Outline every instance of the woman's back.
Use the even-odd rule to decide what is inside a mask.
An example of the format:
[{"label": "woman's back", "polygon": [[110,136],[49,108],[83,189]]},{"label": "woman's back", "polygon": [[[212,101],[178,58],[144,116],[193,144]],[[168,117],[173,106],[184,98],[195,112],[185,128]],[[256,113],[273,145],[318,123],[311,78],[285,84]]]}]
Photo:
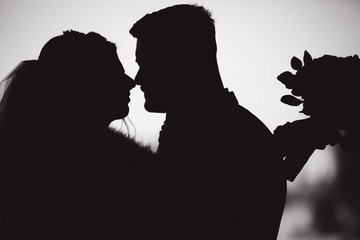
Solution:
[{"label": "woman's back", "polygon": [[[129,239],[139,239],[139,234],[149,233],[145,229],[150,227],[150,203],[149,190],[151,186],[149,174],[153,155],[151,151],[138,145],[123,135],[110,132],[102,136],[96,135],[88,138],[89,142],[79,142],[74,139],[65,146],[54,143],[29,154],[17,154],[17,162],[24,166],[15,168],[17,172],[13,173],[16,192],[12,193],[14,206],[11,213],[12,221],[12,233],[20,239],[29,239],[32,233],[35,239],[98,239],[105,236],[109,239],[125,237]],[[143,231],[138,231],[139,227]]]}]

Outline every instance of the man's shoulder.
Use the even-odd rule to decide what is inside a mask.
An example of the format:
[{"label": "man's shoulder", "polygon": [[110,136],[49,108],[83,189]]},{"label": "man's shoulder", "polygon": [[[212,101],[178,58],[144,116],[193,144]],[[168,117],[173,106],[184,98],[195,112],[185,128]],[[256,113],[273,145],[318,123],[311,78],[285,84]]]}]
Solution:
[{"label": "man's shoulder", "polygon": [[238,105],[231,111],[230,115],[227,120],[231,122],[233,124],[239,129],[246,132],[249,131],[253,133],[254,134],[262,134],[266,135],[270,134],[271,136],[271,132],[265,124],[254,114],[249,110],[243,106],[239,105]]},{"label": "man's shoulder", "polygon": [[265,134],[271,134],[270,130],[267,127],[260,119],[245,107],[239,104],[238,100],[233,92],[232,92],[227,89],[224,90],[222,105],[223,119],[228,123],[227,125],[234,127],[234,125],[241,129],[243,131],[247,129],[257,132],[262,132]]}]

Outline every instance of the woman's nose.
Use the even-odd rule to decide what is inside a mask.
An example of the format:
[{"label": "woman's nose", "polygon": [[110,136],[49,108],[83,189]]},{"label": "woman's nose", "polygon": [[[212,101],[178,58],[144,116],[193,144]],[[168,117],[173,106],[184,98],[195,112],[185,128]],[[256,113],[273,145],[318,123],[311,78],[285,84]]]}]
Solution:
[{"label": "woman's nose", "polygon": [[131,77],[126,74],[125,73],[126,82],[127,80],[129,89],[131,89],[135,87],[136,86],[135,82]]}]

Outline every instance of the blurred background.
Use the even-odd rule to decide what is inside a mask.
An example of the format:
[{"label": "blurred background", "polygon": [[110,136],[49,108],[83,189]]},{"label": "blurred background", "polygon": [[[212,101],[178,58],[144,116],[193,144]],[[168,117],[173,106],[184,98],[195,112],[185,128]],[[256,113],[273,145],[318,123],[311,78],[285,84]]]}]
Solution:
[{"label": "blurred background", "polygon": [[[214,0],[190,1],[154,0],[0,0],[0,78],[4,78],[21,60],[36,59],[43,45],[51,38],[71,29],[83,32],[96,31],[117,44],[119,57],[128,75],[135,78],[138,67],[135,61],[135,51],[136,41],[128,32],[132,25],[144,15],[168,6],[183,3],[196,3],[211,10],[217,28],[218,57],[221,74],[225,85],[238,97],[239,103],[247,108],[262,120],[272,131],[279,125],[305,117],[299,113],[300,108],[290,107],[280,102],[281,96],[290,92],[275,78],[284,71],[291,70],[290,60],[294,55],[301,59],[306,49],[315,59],[326,54],[344,56],[360,54],[360,0]],[[316,151],[295,181],[288,184],[289,189],[287,203],[279,235],[279,240],[322,239],[360,239],[360,195],[359,191],[360,177],[357,173],[360,163],[359,154],[350,156],[343,153],[336,147],[329,147],[322,151]],[[130,132],[138,140],[150,145],[156,150],[158,134],[165,115],[147,113],[143,108],[144,99],[139,87],[132,90],[129,116],[134,126]],[[121,128],[121,122],[115,121],[112,126]]]}]

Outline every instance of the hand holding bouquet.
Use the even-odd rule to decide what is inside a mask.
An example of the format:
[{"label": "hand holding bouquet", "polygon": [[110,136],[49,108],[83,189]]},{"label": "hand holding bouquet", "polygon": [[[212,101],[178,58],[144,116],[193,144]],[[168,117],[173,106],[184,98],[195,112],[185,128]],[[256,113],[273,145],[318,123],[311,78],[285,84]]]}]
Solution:
[{"label": "hand holding bouquet", "polygon": [[[291,60],[291,67],[297,72],[294,74],[287,70],[278,76],[278,80],[284,84],[286,88],[291,89],[291,94],[283,96],[280,100],[284,103],[293,106],[298,106],[302,104],[302,113],[310,117],[309,119],[317,129],[312,129],[313,132],[322,131],[320,132],[328,131],[329,138],[327,144],[334,145],[334,134],[329,131],[341,131],[344,135],[338,137],[338,141],[342,149],[346,152],[354,152],[360,147],[360,58],[356,55],[343,58],[329,55],[325,55],[317,59],[313,59],[309,53],[305,51],[303,59],[304,65],[299,58],[293,57]],[[291,132],[293,127],[290,124],[282,126],[275,130],[275,134],[279,133],[283,134],[287,132]],[[316,138],[308,138],[309,141],[316,141]],[[293,174],[292,179],[296,176],[298,172]],[[300,171],[303,165],[295,171]],[[315,135],[308,133],[301,133],[304,134]],[[293,164],[289,163],[291,168]],[[289,153],[286,157],[289,158]]]}]

